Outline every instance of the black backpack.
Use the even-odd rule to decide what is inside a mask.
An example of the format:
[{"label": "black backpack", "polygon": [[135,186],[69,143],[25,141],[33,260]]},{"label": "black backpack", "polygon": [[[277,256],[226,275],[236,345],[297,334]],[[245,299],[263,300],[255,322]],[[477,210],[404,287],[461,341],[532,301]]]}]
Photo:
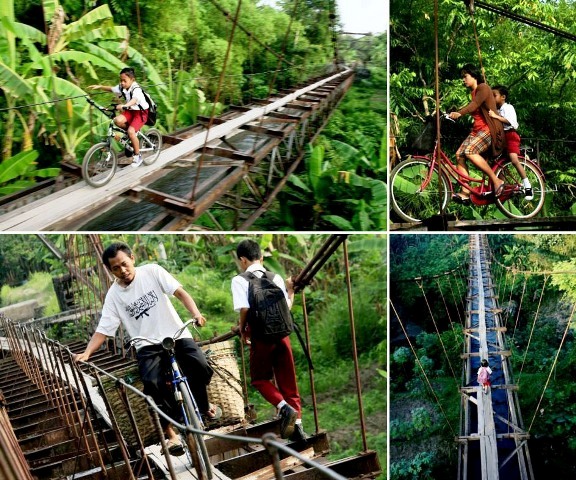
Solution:
[{"label": "black backpack", "polygon": [[269,343],[274,343],[289,335],[294,330],[294,325],[290,310],[288,306],[284,292],[279,286],[274,283],[273,279],[275,275],[273,272],[266,271],[260,278],[255,275],[251,272],[245,272],[240,275],[249,282],[248,299],[250,306],[247,319],[250,327],[251,336],[256,339]]},{"label": "black backpack", "polygon": [[[138,85],[138,86],[131,90],[132,93],[136,88],[140,88],[142,91],[145,99],[149,106],[148,117],[146,123],[146,125],[150,126],[154,126],[156,122],[157,118],[157,106],[156,104],[149,95],[142,87]],[[120,89],[125,100],[127,100],[123,90],[120,85]],[[141,106],[139,104],[139,109],[143,110]]]}]

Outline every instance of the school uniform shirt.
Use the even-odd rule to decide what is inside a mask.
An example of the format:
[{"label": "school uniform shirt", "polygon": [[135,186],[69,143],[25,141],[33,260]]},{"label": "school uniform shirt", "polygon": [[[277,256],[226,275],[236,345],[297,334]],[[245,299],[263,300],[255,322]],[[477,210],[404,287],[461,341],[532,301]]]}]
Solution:
[{"label": "school uniform shirt", "polygon": [[518,130],[518,125],[517,116],[514,107],[510,104],[505,102],[498,110],[499,115],[507,119],[509,123],[503,123],[504,131],[514,130]]},{"label": "school uniform shirt", "polygon": [[117,97],[125,99],[124,103],[128,102],[133,98],[137,99],[137,104],[133,105],[127,109],[132,110],[145,110],[149,109],[149,105],[146,100],[142,89],[137,82],[133,82],[128,90],[121,88],[119,84],[112,87],[112,91]]},{"label": "school uniform shirt", "polygon": [[[249,281],[240,275],[233,277],[231,284],[234,310],[239,311],[243,308],[250,308],[248,300]],[[266,270],[262,264],[258,263],[252,263],[246,270],[246,272],[251,272],[260,279]],[[286,289],[284,281],[280,275],[276,274],[273,279],[273,282],[281,288],[286,298],[289,308],[292,306]]]},{"label": "school uniform shirt", "polygon": [[[101,318],[96,331],[107,336],[113,336],[121,322],[130,337],[141,336],[154,340],[155,344],[160,344],[165,337],[171,337],[184,325],[172,304],[169,297],[182,285],[162,267],[156,264],[148,264],[137,267],[133,281],[126,287],[121,286],[116,280],[107,293],[104,304]],[[191,334],[186,328],[178,338],[192,338]],[[136,348],[138,349],[150,344],[146,342],[138,342]]]}]

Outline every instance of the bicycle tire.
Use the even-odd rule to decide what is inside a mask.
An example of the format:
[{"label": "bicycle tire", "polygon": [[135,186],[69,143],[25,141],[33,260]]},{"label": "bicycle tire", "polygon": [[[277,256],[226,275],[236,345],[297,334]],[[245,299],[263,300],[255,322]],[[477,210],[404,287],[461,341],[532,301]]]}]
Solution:
[{"label": "bicycle tire", "polygon": [[[393,209],[402,220],[412,223],[416,223],[437,214],[446,207],[451,189],[450,183],[444,174],[440,173],[437,166],[434,169],[429,183],[423,191],[421,191],[422,184],[428,176],[430,168],[430,160],[426,157],[417,158],[413,157],[399,163],[392,171],[390,175],[390,196]],[[440,191],[439,187],[439,176],[440,178]]]},{"label": "bicycle tire", "polygon": [[[209,458],[205,443],[202,434],[192,433],[186,432],[186,443],[189,449],[197,476],[199,480],[211,480],[213,475]],[[179,388],[182,395],[184,408],[188,419],[192,427],[197,430],[202,430],[200,423],[196,414],[193,401],[187,385],[181,381]]]},{"label": "bicycle tire", "polygon": [[142,149],[150,147],[141,136],[140,138],[140,150],[142,154],[143,163],[146,165],[150,165],[156,161],[160,154],[162,146],[162,134],[156,129],[150,129],[144,134],[153,145],[154,150],[149,152],[150,151],[142,151]]},{"label": "bicycle tire", "polygon": [[521,178],[518,172],[510,160],[507,161],[500,167],[496,171],[497,177],[504,180],[506,185],[504,193],[501,198],[497,198],[495,203],[498,209],[505,215],[510,218],[523,219],[531,218],[538,214],[544,205],[545,197],[545,185],[543,176],[538,167],[529,160],[519,159],[524,167],[527,177],[531,184],[534,197],[532,200],[526,200]]},{"label": "bicycle tire", "polygon": [[113,177],[117,168],[118,162],[116,153],[107,142],[102,142],[92,146],[87,152],[84,157],[82,165],[82,175],[85,181],[90,185],[94,187],[101,187],[107,184]]}]

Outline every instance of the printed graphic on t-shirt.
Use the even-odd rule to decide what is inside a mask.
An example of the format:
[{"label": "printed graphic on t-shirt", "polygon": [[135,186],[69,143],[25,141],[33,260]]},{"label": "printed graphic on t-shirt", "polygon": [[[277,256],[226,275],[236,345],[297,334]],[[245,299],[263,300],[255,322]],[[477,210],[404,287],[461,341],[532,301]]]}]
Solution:
[{"label": "printed graphic on t-shirt", "polygon": [[130,316],[136,320],[141,320],[144,316],[149,317],[149,310],[150,310],[157,305],[159,297],[155,291],[152,290],[142,296],[132,303],[126,306],[126,311]]}]

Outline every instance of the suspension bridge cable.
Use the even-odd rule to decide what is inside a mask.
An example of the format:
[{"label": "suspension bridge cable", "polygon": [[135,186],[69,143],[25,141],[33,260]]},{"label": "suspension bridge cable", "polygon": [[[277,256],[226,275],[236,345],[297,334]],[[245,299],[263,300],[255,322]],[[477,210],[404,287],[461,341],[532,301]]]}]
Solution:
[{"label": "suspension bridge cable", "polygon": [[532,420],[528,429],[528,432],[530,432],[536,417],[545,393],[555,368],[558,361],[559,356],[564,343],[571,325],[572,320],[576,307],[576,302],[573,307],[558,349],[551,367],[550,372],[539,400],[534,413]]},{"label": "suspension bridge cable", "polygon": [[518,309],[514,326],[514,331],[512,337],[512,343],[514,343],[514,340],[520,315],[522,305],[525,292],[527,283],[527,276],[525,276],[524,279],[524,283],[520,301]]},{"label": "suspension bridge cable", "polygon": [[453,435],[456,436],[456,433],[453,428],[449,421],[447,416],[430,382],[422,364],[412,343],[402,322],[400,317],[397,312],[391,299],[390,301],[390,305],[393,311],[397,318],[402,329],[413,354],[425,380],[443,415]]},{"label": "suspension bridge cable", "polygon": [[455,337],[456,342],[458,342],[458,337],[455,330],[454,326],[454,322],[452,320],[447,304],[440,285],[439,279],[436,279],[437,284],[446,312]]},{"label": "suspension bridge cable", "polygon": [[458,293],[458,295],[461,300],[462,308],[462,312],[465,312],[466,310],[466,306],[464,302],[465,298],[464,299],[464,295],[460,290],[460,285],[457,278],[455,278],[455,282]]},{"label": "suspension bridge cable", "polygon": [[530,346],[537,318],[539,314],[541,303],[543,298],[546,285],[547,282],[550,277],[548,274],[544,278],[543,286],[535,315],[530,334],[528,343],[525,352],[521,366],[520,372],[518,378],[517,384],[520,385],[520,382],[524,366]]},{"label": "suspension bridge cable", "polygon": [[227,68],[236,27],[237,25],[237,21],[242,5],[242,0],[239,0],[236,9],[234,21],[231,28],[226,51],[216,93],[216,96],[213,104],[209,122],[207,127],[203,149],[198,161],[197,166],[196,173],[191,194],[190,201],[194,203],[197,187],[200,180],[200,172],[202,168],[207,147],[209,134],[215,118],[216,108],[218,102],[223,88],[223,79]]},{"label": "suspension bridge cable", "polygon": [[452,282],[451,279],[453,275],[447,277],[448,279],[448,283],[451,291],[452,297],[459,319],[461,325],[464,326],[464,322],[461,314],[458,302],[455,297],[454,290],[452,286]]},{"label": "suspension bridge cable", "polygon": [[226,20],[235,22],[238,28],[245,33],[248,37],[253,38],[256,43],[265,49],[282,62],[287,64],[291,66],[295,66],[294,64],[286,59],[281,55],[278,54],[272,49],[270,47],[259,40],[247,29],[237,22],[237,18],[231,21],[230,13],[223,8],[216,0],[209,0],[226,18]]},{"label": "suspension bridge cable", "polygon": [[436,322],[431,308],[426,295],[423,287],[423,283],[416,282],[418,286],[421,290],[426,304],[434,325],[437,335],[442,347],[442,349],[445,355],[457,388],[459,387],[457,379],[449,357],[443,341],[441,336]]},{"label": "suspension bridge cable", "polygon": [[[47,105],[63,102],[80,98],[85,98],[89,95],[93,97],[104,95],[109,95],[109,92],[96,92],[88,94],[88,93],[58,98],[41,102],[29,103],[20,106],[0,108],[0,112],[25,109],[38,106]],[[152,84],[141,84],[144,88],[148,89],[161,86],[176,85],[180,83],[186,83],[190,82],[190,78],[186,80],[176,80],[172,82],[163,82]],[[225,78],[248,77],[253,77],[264,76],[275,72],[275,70],[256,73],[231,74],[225,75]],[[191,81],[205,81],[207,82],[220,77],[216,75],[214,76],[206,76],[194,77]],[[280,70],[284,72],[295,70],[303,70],[307,67],[300,66],[295,66],[292,68],[287,68]],[[320,64],[310,66],[307,68],[315,68],[321,66]]]},{"label": "suspension bridge cable", "polygon": [[511,304],[514,287],[517,274],[518,273],[514,272],[510,289],[510,294],[509,298],[508,303]]}]

